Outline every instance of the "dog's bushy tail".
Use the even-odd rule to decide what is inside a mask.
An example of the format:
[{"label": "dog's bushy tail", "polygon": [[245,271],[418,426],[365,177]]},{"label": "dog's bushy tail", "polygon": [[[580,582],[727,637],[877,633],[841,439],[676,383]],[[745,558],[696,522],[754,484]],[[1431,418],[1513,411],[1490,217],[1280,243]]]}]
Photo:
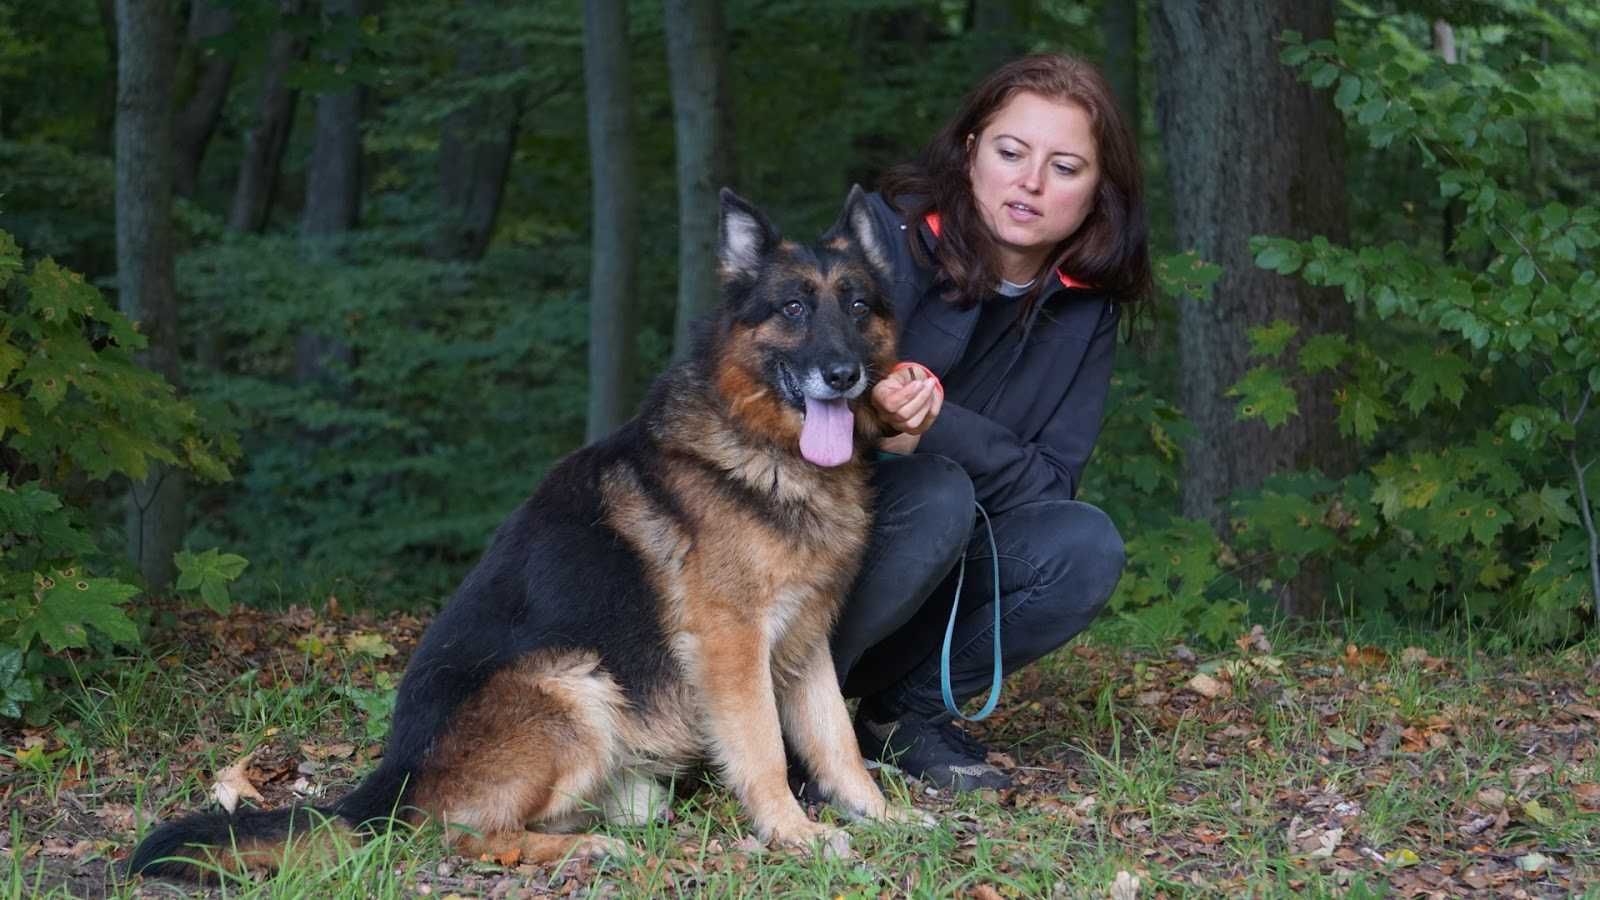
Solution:
[{"label": "dog's bushy tail", "polygon": [[217,882],[221,873],[250,868],[278,869],[289,852],[336,852],[339,846],[350,847],[360,842],[360,832],[379,830],[400,812],[408,782],[406,775],[381,766],[348,795],[331,807],[306,805],[274,810],[241,810],[234,813],[196,813],[165,824],[150,833],[135,850],[128,863],[129,874],[202,882]]}]

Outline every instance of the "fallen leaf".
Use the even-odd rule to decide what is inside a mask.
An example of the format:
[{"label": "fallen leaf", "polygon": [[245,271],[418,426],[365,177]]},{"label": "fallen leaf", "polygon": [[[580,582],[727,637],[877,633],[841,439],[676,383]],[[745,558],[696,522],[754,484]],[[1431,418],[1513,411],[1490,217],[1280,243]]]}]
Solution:
[{"label": "fallen leaf", "polygon": [[1425,663],[1428,658],[1427,651],[1419,647],[1412,646],[1404,649],[1401,655],[1401,661],[1408,666],[1416,666]]},{"label": "fallen leaf", "polygon": [[1345,650],[1343,661],[1347,668],[1362,668],[1382,665],[1386,663],[1388,659],[1387,655],[1382,649],[1375,647],[1359,647],[1354,644],[1348,644]]},{"label": "fallen leaf", "polygon": [[256,752],[252,751],[231,765],[216,773],[212,788],[213,797],[230,814],[234,812],[241,798],[248,798],[258,802],[265,802],[263,797],[245,774],[246,769]]},{"label": "fallen leaf", "polygon": [[1477,794],[1478,801],[1489,809],[1497,810],[1503,807],[1507,798],[1507,793],[1499,788],[1481,788]]},{"label": "fallen leaf", "polygon": [[1263,626],[1258,624],[1254,626],[1248,634],[1242,635],[1233,642],[1243,653],[1252,650],[1264,654],[1272,652],[1272,646],[1270,642],[1265,636]]},{"label": "fallen leaf", "polygon": [[1340,728],[1331,727],[1326,730],[1326,735],[1331,743],[1339,747],[1355,752],[1359,752],[1365,750],[1365,745],[1359,738]]},{"label": "fallen leaf", "polygon": [[1110,897],[1114,900],[1136,900],[1140,885],[1140,879],[1125,870],[1120,870],[1111,885],[1110,890]]},{"label": "fallen leaf", "polygon": [[1516,859],[1517,866],[1525,872],[1539,872],[1546,868],[1552,862],[1551,858],[1537,852],[1532,852]]},{"label": "fallen leaf", "polygon": [[1563,707],[1564,711],[1579,716],[1581,716],[1600,721],[1600,709],[1585,704],[1577,703],[1571,703]]},{"label": "fallen leaf", "polygon": [[1219,697],[1225,697],[1231,694],[1231,688],[1226,684],[1205,674],[1196,674],[1185,684],[1188,689],[1208,699],[1215,699]]},{"label": "fallen leaf", "polygon": [[357,633],[346,636],[344,642],[347,651],[376,658],[385,658],[398,652],[394,646],[387,641],[380,635],[372,633]]},{"label": "fallen leaf", "polygon": [[322,760],[331,758],[340,759],[346,759],[353,755],[355,748],[354,744],[341,742],[323,745],[308,743],[301,744],[300,749],[307,757],[313,760]]},{"label": "fallen leaf", "polygon": [[980,884],[973,888],[971,896],[979,900],[1003,900],[1002,896],[991,886],[987,884]]},{"label": "fallen leaf", "polygon": [[1573,786],[1574,795],[1580,807],[1593,810],[1600,810],[1600,784],[1594,783],[1582,783]]},{"label": "fallen leaf", "polygon": [[1388,855],[1388,861],[1398,867],[1408,867],[1416,865],[1421,861],[1418,855],[1414,851],[1404,848]]},{"label": "fallen leaf", "polygon": [[1528,818],[1537,823],[1548,827],[1554,825],[1556,821],[1556,815],[1554,811],[1544,807],[1536,800],[1529,800],[1522,803],[1522,811]]}]

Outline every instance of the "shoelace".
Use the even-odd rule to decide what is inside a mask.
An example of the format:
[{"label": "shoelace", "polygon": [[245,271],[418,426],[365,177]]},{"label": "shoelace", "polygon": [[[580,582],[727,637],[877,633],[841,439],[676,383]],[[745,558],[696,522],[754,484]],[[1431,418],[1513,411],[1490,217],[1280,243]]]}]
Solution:
[{"label": "shoelace", "polygon": [[958,567],[958,578],[954,593],[951,611],[941,650],[940,665],[941,692],[945,710],[953,716],[966,721],[979,721],[990,715],[997,705],[1003,679],[1001,653],[1001,597],[999,579],[997,547],[989,515],[981,504],[974,503],[983,520],[988,539],[993,580],[993,600],[994,614],[993,637],[994,655],[992,685],[988,699],[981,709],[971,717],[963,715],[953,697],[950,678],[950,652],[965,577],[966,553],[962,553]]}]

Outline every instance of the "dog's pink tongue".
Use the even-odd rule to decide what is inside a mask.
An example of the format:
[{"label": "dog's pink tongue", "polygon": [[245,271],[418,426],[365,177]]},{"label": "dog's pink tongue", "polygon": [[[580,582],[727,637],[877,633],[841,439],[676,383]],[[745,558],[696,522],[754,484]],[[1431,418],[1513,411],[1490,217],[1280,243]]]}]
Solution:
[{"label": "dog's pink tongue", "polygon": [[853,415],[844,399],[820,400],[807,396],[805,416],[800,439],[800,447],[803,457],[817,465],[828,467],[841,465],[851,459],[853,447]]}]

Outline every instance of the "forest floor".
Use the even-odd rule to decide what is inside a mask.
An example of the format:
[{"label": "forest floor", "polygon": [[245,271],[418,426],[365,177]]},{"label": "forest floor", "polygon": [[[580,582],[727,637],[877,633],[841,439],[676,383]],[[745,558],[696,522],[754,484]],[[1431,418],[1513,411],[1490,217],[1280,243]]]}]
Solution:
[{"label": "forest floor", "polygon": [[1224,651],[1198,655],[1181,646],[1132,648],[1089,636],[1008,682],[1000,709],[973,729],[1017,775],[1015,789],[952,797],[884,772],[885,788],[938,818],[933,831],[850,825],[854,847],[847,858],[814,858],[764,849],[754,840],[729,793],[713,783],[679,793],[665,822],[610,832],[635,848],[622,859],[538,867],[512,859],[462,859],[443,850],[436,829],[398,830],[338,860],[203,890],[124,877],[121,866],[151,824],[233,793],[265,808],[341,794],[380,756],[393,686],[425,623],[414,616],[342,615],[335,606],[319,611],[168,612],[148,652],[91,675],[61,693],[55,725],[0,730],[0,896],[480,897],[577,896],[1065,897],[1292,896],[1600,896],[1600,656],[1590,644],[1557,654],[1492,656],[1466,648],[1363,645],[1336,637],[1278,638],[1255,631]]}]

